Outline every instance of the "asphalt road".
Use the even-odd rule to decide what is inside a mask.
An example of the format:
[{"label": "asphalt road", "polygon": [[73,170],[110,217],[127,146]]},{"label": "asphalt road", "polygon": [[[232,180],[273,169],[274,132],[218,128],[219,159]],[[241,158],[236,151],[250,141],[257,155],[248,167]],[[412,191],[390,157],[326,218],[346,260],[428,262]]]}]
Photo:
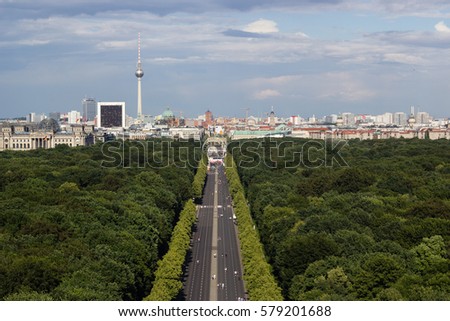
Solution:
[{"label": "asphalt road", "polygon": [[220,166],[218,172],[218,189],[219,201],[218,210],[219,214],[218,221],[218,277],[218,300],[222,301],[243,299],[245,296],[245,291],[242,276],[242,268],[239,243],[238,244],[236,223],[233,217],[233,209],[231,203],[231,198],[223,166]]},{"label": "asphalt road", "polygon": [[198,210],[198,219],[192,241],[192,248],[184,290],[185,299],[191,301],[239,300],[245,298],[245,291],[242,276],[242,268],[236,227],[233,217],[233,210],[231,204],[231,198],[223,166],[219,166],[216,170],[208,172],[203,198],[203,203]]}]

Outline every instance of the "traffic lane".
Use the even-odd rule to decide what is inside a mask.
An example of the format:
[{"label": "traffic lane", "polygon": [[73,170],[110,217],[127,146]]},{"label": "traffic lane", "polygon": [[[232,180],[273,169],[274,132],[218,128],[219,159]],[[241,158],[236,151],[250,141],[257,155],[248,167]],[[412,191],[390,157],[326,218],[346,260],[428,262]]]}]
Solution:
[{"label": "traffic lane", "polygon": [[236,236],[234,222],[232,218],[233,214],[232,208],[228,206],[231,202],[229,195],[228,185],[223,170],[222,170],[219,177],[221,178],[220,191],[220,196],[221,213],[219,223],[219,236],[221,240],[220,248],[222,252],[219,258],[220,266],[220,279],[222,282],[219,287],[219,300],[237,300],[244,297],[243,282],[241,278],[241,265],[239,251],[239,247]]},{"label": "traffic lane", "polygon": [[197,240],[201,255],[200,260],[202,261],[201,265],[202,269],[200,277],[196,280],[198,288],[197,299],[207,301],[209,299],[211,276],[211,251],[213,215],[214,193],[215,175],[208,172],[207,181],[207,185],[205,186],[204,201],[201,210],[201,219],[203,223],[203,234]]},{"label": "traffic lane", "polygon": [[185,288],[185,298],[188,300],[195,300],[197,301],[209,299],[210,274],[211,262],[211,252],[210,250],[212,234],[212,210],[214,199],[214,175],[208,174],[204,194],[203,203],[198,211],[198,217],[196,227],[197,231],[193,236],[192,260],[189,265],[188,276]]},{"label": "traffic lane", "polygon": [[225,191],[223,188],[223,177],[221,172],[219,168],[219,209],[218,226],[219,224],[218,233],[218,242],[220,251],[220,255],[218,257],[218,274],[219,278],[218,291],[218,299],[222,301],[228,300],[232,300],[232,297],[228,295],[229,289],[228,274],[225,269],[228,269],[227,264],[227,260],[228,252],[231,252],[232,250],[226,246],[227,244],[226,240],[228,236],[225,230],[225,226],[224,221],[228,219],[228,218],[224,216],[224,207],[226,196]]},{"label": "traffic lane", "polygon": [[199,247],[201,255],[200,260],[202,261],[201,266],[202,267],[201,274],[199,279],[200,281],[198,297],[198,300],[209,300],[210,275],[211,265],[211,254],[210,247],[212,235],[212,220],[211,218],[212,214],[210,208],[207,208],[202,211],[205,218],[204,233],[200,238],[199,243]]},{"label": "traffic lane", "polygon": [[224,211],[227,213],[223,215],[228,218],[224,223],[227,228],[227,233],[230,237],[228,238],[229,242],[229,248],[234,249],[232,253],[233,276],[232,281],[234,288],[235,294],[235,298],[238,299],[244,298],[245,294],[245,290],[244,285],[242,278],[242,269],[240,253],[240,248],[237,236],[237,230],[233,216],[233,210],[231,206],[231,197],[229,192],[228,183],[224,171],[222,171],[223,178],[224,178],[222,187],[223,191],[224,198]]},{"label": "traffic lane", "polygon": [[191,267],[189,272],[191,277],[188,282],[188,289],[189,293],[188,300],[204,300],[209,295],[209,291],[204,289],[209,289],[209,275],[210,263],[207,256],[208,250],[206,243],[211,240],[210,234],[211,224],[209,221],[208,209],[199,209],[199,219],[196,232],[193,239],[193,259],[191,263]]},{"label": "traffic lane", "polygon": [[[232,220],[228,220],[228,234],[230,235],[229,240],[230,248],[237,249],[232,252],[231,256],[233,268],[233,274],[232,281],[235,295],[235,299],[244,298],[245,294],[244,285],[242,278],[242,268],[241,261],[239,244],[237,239],[236,228]],[[230,213],[230,216],[232,216],[232,211],[233,210],[229,209]]]},{"label": "traffic lane", "polygon": [[233,248],[230,240],[234,236],[230,234],[229,229],[229,214],[226,213],[226,209],[222,208],[222,215],[219,220],[220,244],[221,253],[218,259],[220,264],[219,265],[219,279],[221,283],[219,287],[219,300],[236,300],[237,298],[236,288],[233,280],[235,275],[237,259],[235,254],[237,253],[236,248]]},{"label": "traffic lane", "polygon": [[232,211],[229,209],[225,209],[225,213],[223,218],[223,238],[222,238],[225,255],[223,261],[223,266],[225,285],[227,290],[226,294],[228,300],[237,300],[240,298],[244,297],[243,284],[241,278],[242,273],[241,270],[241,265],[238,246],[235,233],[234,225],[231,219],[232,215]]}]

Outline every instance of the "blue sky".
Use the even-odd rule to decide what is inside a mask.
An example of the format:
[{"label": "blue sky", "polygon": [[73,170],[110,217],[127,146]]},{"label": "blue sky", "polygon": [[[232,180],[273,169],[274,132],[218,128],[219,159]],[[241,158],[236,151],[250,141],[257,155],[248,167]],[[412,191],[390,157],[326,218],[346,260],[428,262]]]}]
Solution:
[{"label": "blue sky", "polygon": [[154,0],[150,1],[74,0],[59,1],[53,0],[0,0],[0,117],[13,117],[35,112],[81,110],[81,100],[86,95],[101,101],[125,101],[129,115],[135,116],[137,84],[135,73],[137,54],[137,34],[141,31],[144,77],[142,81],[144,114],[159,114],[168,106],[188,117],[194,117],[209,109],[216,115],[243,116],[247,107],[254,116],[264,116],[273,107],[279,116],[299,115],[304,117],[343,112],[380,114],[386,112],[407,111],[413,105],[438,117],[450,117],[450,2],[439,0],[422,1],[416,0],[319,0],[248,0]]}]

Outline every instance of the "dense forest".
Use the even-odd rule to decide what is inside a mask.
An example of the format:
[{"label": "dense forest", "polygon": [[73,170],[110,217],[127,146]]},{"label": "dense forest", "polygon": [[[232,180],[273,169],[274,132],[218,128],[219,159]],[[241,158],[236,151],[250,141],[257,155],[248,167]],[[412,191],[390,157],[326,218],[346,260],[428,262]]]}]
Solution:
[{"label": "dense forest", "polygon": [[88,147],[70,148],[63,145],[51,150],[36,150],[28,152],[0,152],[0,299],[7,300],[140,300],[150,293],[157,262],[165,253],[175,224],[185,201],[193,197],[192,184],[197,164],[201,156],[201,149],[192,142],[172,142],[157,140],[144,143],[124,143],[120,141]]},{"label": "dense forest", "polygon": [[286,300],[450,300],[450,142],[446,140],[433,141],[404,139],[338,142],[308,141],[287,138],[234,142],[228,146],[232,153],[266,252]]}]

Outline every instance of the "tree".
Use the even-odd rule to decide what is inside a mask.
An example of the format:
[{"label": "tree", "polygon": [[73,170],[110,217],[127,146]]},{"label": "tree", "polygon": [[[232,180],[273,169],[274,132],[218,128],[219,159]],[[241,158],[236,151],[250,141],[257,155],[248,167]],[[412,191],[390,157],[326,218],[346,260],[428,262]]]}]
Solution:
[{"label": "tree", "polygon": [[285,241],[278,251],[275,261],[276,266],[281,272],[281,276],[284,282],[289,283],[294,276],[299,274],[304,273],[309,264],[319,260],[327,258],[329,256],[337,255],[339,250],[338,246],[331,236],[325,233],[309,233],[305,235],[296,235],[289,238]]},{"label": "tree", "polygon": [[429,238],[424,238],[422,243],[412,249],[415,256],[415,261],[418,271],[423,274],[428,273],[434,273],[438,271],[442,271],[443,272],[448,271],[450,261],[445,257],[446,253],[446,249],[444,240],[441,235],[436,235]]},{"label": "tree", "polygon": [[381,290],[386,289],[393,285],[405,272],[405,268],[400,260],[396,257],[392,255],[384,253],[374,253],[367,256],[367,257],[361,265],[362,269],[360,273],[355,279],[355,288],[361,298],[373,300]]},{"label": "tree", "polygon": [[340,193],[354,193],[359,191],[371,185],[374,181],[373,177],[367,172],[365,172],[357,168],[346,168],[342,172],[333,183],[333,187]]},{"label": "tree", "polygon": [[54,296],[60,300],[77,301],[108,301],[115,300],[113,301],[121,300],[121,297],[118,284],[109,282],[104,275],[88,267],[86,267],[65,278],[59,286],[54,291]]}]

